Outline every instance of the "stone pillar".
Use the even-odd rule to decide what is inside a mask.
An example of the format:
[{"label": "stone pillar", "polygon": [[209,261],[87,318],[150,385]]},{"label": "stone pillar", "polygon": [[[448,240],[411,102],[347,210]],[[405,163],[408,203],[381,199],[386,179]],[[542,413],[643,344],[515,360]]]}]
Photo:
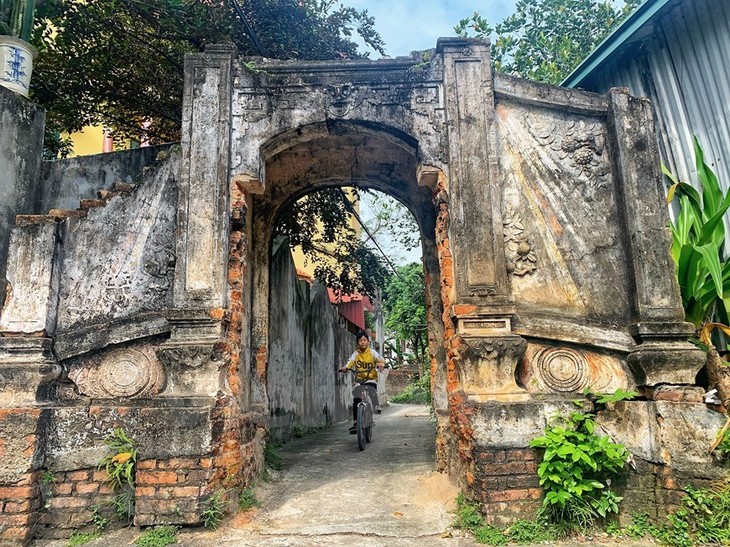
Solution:
[{"label": "stone pillar", "polygon": [[39,175],[41,168],[45,111],[26,99],[0,85],[0,167],[0,243],[0,309],[4,300],[6,262],[10,235],[17,214],[28,214],[33,212],[33,203],[39,192]]},{"label": "stone pillar", "polygon": [[501,187],[496,140],[494,94],[488,42],[455,38],[438,40],[437,51],[443,58],[445,95],[449,151],[449,178],[450,226],[449,233],[455,280],[455,304],[452,310],[458,332],[467,346],[460,375],[462,387],[471,398],[477,400],[519,397],[525,392],[515,383],[514,370],[526,349],[526,341],[512,332],[513,305],[511,301],[506,266],[501,205]]},{"label": "stone pillar", "polygon": [[8,257],[8,299],[0,318],[0,431],[0,505],[3,509],[0,530],[0,541],[25,541],[31,537],[39,506],[38,470],[42,463],[47,417],[42,404],[49,399],[47,391],[51,381],[58,377],[60,370],[53,357],[50,335],[54,327],[57,292],[54,262],[57,226],[49,217],[20,217],[12,233]]},{"label": "stone pillar", "polygon": [[182,161],[178,205],[177,256],[174,286],[174,304],[176,308],[191,309],[225,308],[227,288],[228,205],[229,197],[228,174],[231,125],[232,71],[235,49],[231,46],[208,46],[204,53],[186,57],[182,133]]},{"label": "stone pillar", "polygon": [[684,321],[684,314],[673,261],[670,254],[671,240],[667,226],[669,219],[661,181],[660,167],[650,103],[647,99],[632,98],[625,89],[614,89],[609,92],[608,127],[609,146],[612,150],[617,199],[626,236],[630,272],[633,276],[634,290],[632,296],[632,334],[639,344],[638,348],[628,356],[628,362],[634,371],[638,385],[653,386],[659,384],[694,385],[696,375],[705,362],[705,354],[686,340],[694,334],[694,326]]}]

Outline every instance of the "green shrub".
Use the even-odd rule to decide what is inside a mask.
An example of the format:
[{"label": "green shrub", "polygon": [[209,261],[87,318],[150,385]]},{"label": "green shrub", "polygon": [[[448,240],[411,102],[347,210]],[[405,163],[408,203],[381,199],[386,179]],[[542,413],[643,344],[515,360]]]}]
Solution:
[{"label": "green shrub", "polygon": [[281,443],[270,440],[265,445],[264,456],[265,466],[274,470],[281,470],[283,467],[283,458],[281,454]]},{"label": "green shrub", "polygon": [[391,398],[391,401],[395,403],[422,404],[431,404],[431,396],[430,375],[426,374],[407,385],[402,391]]},{"label": "green shrub", "polygon": [[459,493],[456,500],[457,510],[456,519],[454,525],[456,527],[474,532],[477,528],[484,525],[484,519],[476,503],[467,500],[463,493]]},{"label": "green shrub", "polygon": [[507,544],[508,540],[501,530],[494,526],[490,525],[482,525],[474,530],[474,536],[477,543],[495,546],[502,546]]},{"label": "green shrub", "polygon": [[218,490],[206,500],[204,509],[201,516],[203,523],[206,528],[215,529],[222,521],[225,514],[225,506],[223,498],[225,493],[223,490]]},{"label": "green shrub", "polygon": [[69,539],[68,547],[78,547],[86,544],[102,536],[99,532],[94,532],[86,533],[75,531]]},{"label": "green shrub", "polygon": [[97,467],[104,468],[108,476],[107,481],[113,490],[121,489],[124,485],[134,486],[135,474],[135,469],[137,458],[137,453],[135,442],[126,433],[122,428],[115,428],[112,432],[105,437],[104,442],[110,451],[110,453],[103,457]]},{"label": "green shrub", "polygon": [[530,446],[544,449],[543,459],[538,468],[540,483],[546,492],[540,514],[547,522],[555,525],[565,533],[575,530],[584,530],[594,524],[598,518],[606,518],[609,514],[618,513],[618,505],[622,499],[608,488],[610,481],[624,466],[629,455],[624,446],[611,442],[607,436],[595,435],[595,423],[591,415],[576,411],[564,416],[553,417],[547,428],[544,435],[533,440]]},{"label": "green shrub", "polygon": [[686,319],[699,328],[714,316],[724,325],[728,325],[730,299],[725,296],[725,289],[730,295],[730,260],[725,260],[723,247],[725,239],[724,215],[730,206],[730,191],[724,194],[714,173],[704,161],[703,152],[695,136],[693,140],[698,178],[702,188],[702,194],[689,184],[678,181],[662,164],[662,171],[673,182],[667,193],[667,202],[679,199],[679,212],[670,227],[672,234],[672,256],[677,266],[677,273]]},{"label": "green shrub", "polygon": [[239,501],[238,506],[240,510],[247,510],[259,505],[258,504],[258,500],[256,498],[253,486],[242,491],[239,496]]}]

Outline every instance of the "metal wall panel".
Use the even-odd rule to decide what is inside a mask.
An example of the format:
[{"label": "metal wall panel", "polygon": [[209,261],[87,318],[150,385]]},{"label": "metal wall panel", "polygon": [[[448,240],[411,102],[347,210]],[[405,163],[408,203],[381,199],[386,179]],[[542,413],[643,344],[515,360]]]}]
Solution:
[{"label": "metal wall panel", "polygon": [[655,18],[653,31],[650,37],[643,40],[625,44],[612,58],[579,85],[579,87],[603,93],[612,87],[628,87],[633,95],[650,97],[653,101],[660,151],[664,163],[683,180],[696,184],[696,175],[692,136],[697,135],[706,155],[706,162],[713,167],[724,190],[730,186],[730,0],[685,0]]}]

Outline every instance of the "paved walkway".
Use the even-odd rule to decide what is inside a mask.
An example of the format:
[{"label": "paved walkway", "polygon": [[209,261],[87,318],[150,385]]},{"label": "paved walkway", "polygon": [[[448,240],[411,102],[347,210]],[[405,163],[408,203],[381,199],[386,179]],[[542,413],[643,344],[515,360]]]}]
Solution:
[{"label": "paved walkway", "polygon": [[[450,529],[457,490],[445,475],[434,472],[435,426],[425,406],[407,405],[390,405],[376,419],[373,440],[362,453],[358,450],[355,436],[347,434],[349,423],[340,424],[327,430],[292,441],[283,446],[284,467],[272,481],[259,485],[255,491],[261,507],[230,517],[216,531],[181,529],[178,545],[188,547],[209,547],[216,545],[250,547],[358,546],[371,547],[473,547],[475,542]],[[137,528],[106,533],[88,546],[115,547],[132,544],[139,534]],[[587,541],[583,546],[618,545],[614,542]],[[66,542],[37,542],[45,547],[66,546]],[[626,547],[640,543],[620,543]],[[565,546],[578,544],[561,543]]]}]

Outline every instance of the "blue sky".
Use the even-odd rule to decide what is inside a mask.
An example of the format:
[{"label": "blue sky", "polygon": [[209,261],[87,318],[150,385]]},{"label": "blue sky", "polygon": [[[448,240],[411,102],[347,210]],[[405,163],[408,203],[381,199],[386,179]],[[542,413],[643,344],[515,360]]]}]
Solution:
[{"label": "blue sky", "polygon": [[[386,42],[386,54],[392,57],[408,55],[410,51],[427,49],[435,47],[437,39],[442,36],[454,36],[453,27],[461,19],[477,11],[493,25],[513,13],[516,0],[345,0],[344,4],[360,9],[367,9],[370,15],[375,16],[376,28]],[[371,58],[378,59],[378,54],[371,54]]]}]

